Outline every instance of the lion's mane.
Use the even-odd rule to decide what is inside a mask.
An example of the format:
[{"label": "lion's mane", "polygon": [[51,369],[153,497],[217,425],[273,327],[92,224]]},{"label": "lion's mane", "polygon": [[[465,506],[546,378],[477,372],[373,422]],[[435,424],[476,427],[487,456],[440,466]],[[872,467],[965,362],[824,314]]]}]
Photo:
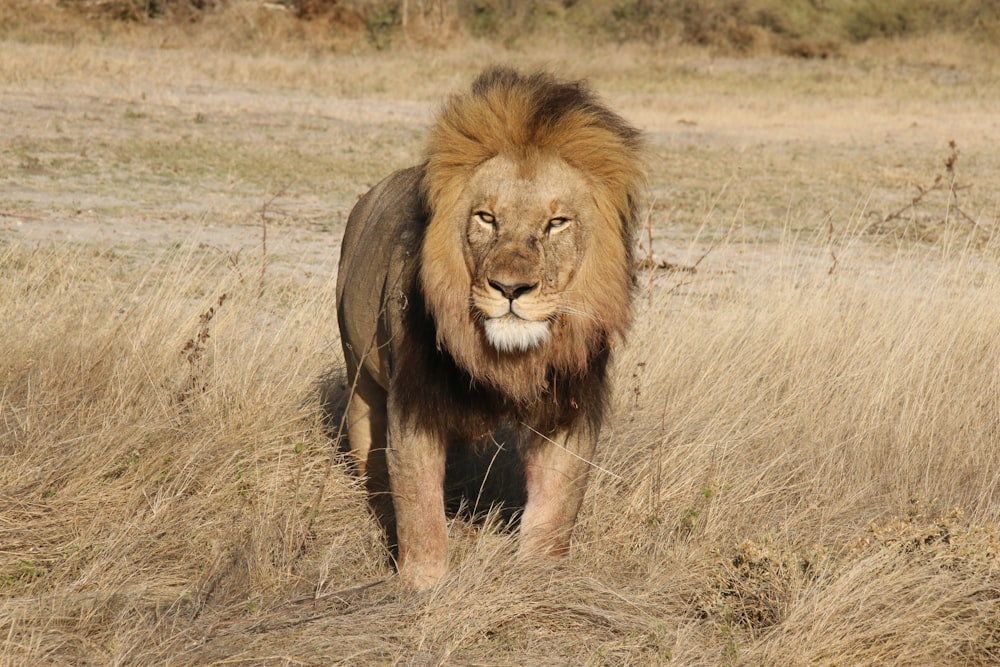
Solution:
[{"label": "lion's mane", "polygon": [[[547,387],[549,373],[583,375],[594,357],[624,335],[631,316],[633,274],[632,239],[637,226],[638,204],[644,183],[639,132],[601,104],[590,90],[578,82],[562,82],[545,73],[524,76],[509,68],[494,68],[483,73],[474,83],[470,93],[454,96],[444,107],[431,132],[421,186],[430,217],[421,249],[419,280],[428,311],[437,325],[437,341],[474,380],[498,390],[515,402],[530,403]],[[464,248],[463,223],[469,211],[458,210],[461,194],[476,168],[491,158],[503,155],[525,165],[540,157],[557,156],[584,175],[602,220],[594,226],[573,286],[574,309],[552,324],[554,335],[544,346],[514,354],[501,353],[487,344],[470,311],[469,298],[471,276]]]}]

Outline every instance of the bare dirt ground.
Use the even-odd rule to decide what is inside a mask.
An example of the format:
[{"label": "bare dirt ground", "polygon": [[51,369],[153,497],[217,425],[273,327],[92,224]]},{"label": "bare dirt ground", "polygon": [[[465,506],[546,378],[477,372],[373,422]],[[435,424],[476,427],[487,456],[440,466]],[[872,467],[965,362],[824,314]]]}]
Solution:
[{"label": "bare dirt ground", "polygon": [[[410,49],[361,55],[262,49],[233,52],[182,44],[148,33],[130,41],[0,42],[0,489],[0,664],[383,664],[988,665],[1000,661],[1000,289],[996,232],[1000,219],[1000,79],[996,55],[947,39],[868,46],[838,60],[722,59],[697,51],[547,46],[535,52],[508,52],[475,42],[453,51]],[[648,135],[650,208],[639,254],[669,267],[642,273],[633,339],[618,358],[614,404],[569,561],[557,564],[516,561],[510,535],[457,520],[451,527],[451,574],[430,597],[399,591],[356,480],[332,453],[331,427],[316,392],[319,377],[343,385],[332,294],[343,222],[357,197],[386,174],[420,160],[424,132],[441,100],[495,60],[587,78],[605,100]]]},{"label": "bare dirt ground", "polygon": [[272,223],[269,251],[306,270],[333,271],[339,229],[357,196],[390,171],[419,161],[423,133],[442,97],[464,86],[481,64],[504,58],[529,66],[550,64],[572,76],[586,76],[608,101],[647,133],[650,145],[652,220],[658,234],[684,228],[678,244],[690,238],[690,227],[706,226],[715,232],[734,226],[806,230],[867,224],[898,209],[941,174],[953,140],[961,153],[956,168],[964,207],[987,226],[996,218],[999,126],[993,68],[967,69],[956,64],[893,63],[894,55],[871,54],[854,62],[798,62],[783,60],[718,60],[662,54],[619,54],[607,61],[553,63],[548,56],[493,53],[466,59],[442,53],[343,57],[247,56],[134,48],[4,45],[2,118],[6,140],[2,150],[0,204],[3,228],[10,239],[60,239],[153,249],[184,241],[203,242],[229,251],[259,244],[262,220]]}]

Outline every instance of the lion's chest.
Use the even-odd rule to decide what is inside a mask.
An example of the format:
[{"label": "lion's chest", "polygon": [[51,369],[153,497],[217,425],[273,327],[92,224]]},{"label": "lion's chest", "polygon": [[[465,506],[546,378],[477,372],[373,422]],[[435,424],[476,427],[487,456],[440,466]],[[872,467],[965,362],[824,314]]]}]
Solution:
[{"label": "lion's chest", "polygon": [[487,438],[499,429],[507,427],[528,427],[543,434],[550,434],[571,424],[580,414],[579,406],[582,401],[572,382],[551,373],[545,386],[528,400],[514,400],[497,390],[477,381],[459,367],[447,353],[435,350],[420,359],[403,364],[396,380],[401,388],[406,388],[407,407],[423,424],[427,424],[451,440],[479,441]]}]

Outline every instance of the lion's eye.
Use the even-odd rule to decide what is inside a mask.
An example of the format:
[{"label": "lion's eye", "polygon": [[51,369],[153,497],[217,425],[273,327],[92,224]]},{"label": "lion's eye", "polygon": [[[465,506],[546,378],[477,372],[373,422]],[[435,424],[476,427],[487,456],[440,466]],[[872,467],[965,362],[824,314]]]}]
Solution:
[{"label": "lion's eye", "polygon": [[558,231],[565,228],[570,224],[571,220],[565,217],[556,217],[549,220],[547,226],[546,231],[549,233]]},{"label": "lion's eye", "polygon": [[486,211],[475,211],[474,216],[478,222],[483,225],[492,229],[496,225],[496,220],[494,215]]}]

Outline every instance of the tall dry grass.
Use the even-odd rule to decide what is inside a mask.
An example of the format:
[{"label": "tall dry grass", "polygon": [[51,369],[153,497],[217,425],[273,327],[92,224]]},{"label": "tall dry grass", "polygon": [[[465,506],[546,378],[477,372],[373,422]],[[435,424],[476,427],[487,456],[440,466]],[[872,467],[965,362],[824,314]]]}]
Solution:
[{"label": "tall dry grass", "polygon": [[995,249],[952,244],[875,246],[853,231],[843,239],[721,245],[703,258],[697,273],[655,275],[616,370],[614,405],[568,562],[517,562],[511,537],[488,520],[485,528],[456,520],[451,529],[452,573],[431,595],[417,598],[397,588],[359,486],[337,456],[332,436],[343,394],[331,281],[263,273],[259,257],[227,257],[189,245],[165,252],[150,265],[116,252],[55,245],[5,246],[0,257],[0,378],[0,664],[625,664],[872,665],[995,664],[1000,658],[1000,442],[1000,277]]},{"label": "tall dry grass", "polygon": [[[331,523],[330,537],[346,529],[353,545],[367,532],[363,504],[342,502],[347,497],[361,498],[352,479],[326,470],[331,448],[315,406],[317,370],[332,359],[332,288],[327,285],[284,285],[273,277],[262,299],[256,274],[197,248],[160,259],[151,269],[140,268],[116,253],[49,247],[33,249],[3,248],[3,376],[2,559],[4,661],[8,663],[161,662],[164,643],[217,602],[240,611],[269,604],[268,597],[309,593],[318,581],[301,579],[298,562],[311,537],[309,525]],[[315,552],[323,560],[335,549],[339,566],[366,570],[364,551],[337,547],[337,537]],[[329,497],[341,500],[316,518],[307,510],[321,482]],[[294,310],[280,307],[294,298]]]}]

